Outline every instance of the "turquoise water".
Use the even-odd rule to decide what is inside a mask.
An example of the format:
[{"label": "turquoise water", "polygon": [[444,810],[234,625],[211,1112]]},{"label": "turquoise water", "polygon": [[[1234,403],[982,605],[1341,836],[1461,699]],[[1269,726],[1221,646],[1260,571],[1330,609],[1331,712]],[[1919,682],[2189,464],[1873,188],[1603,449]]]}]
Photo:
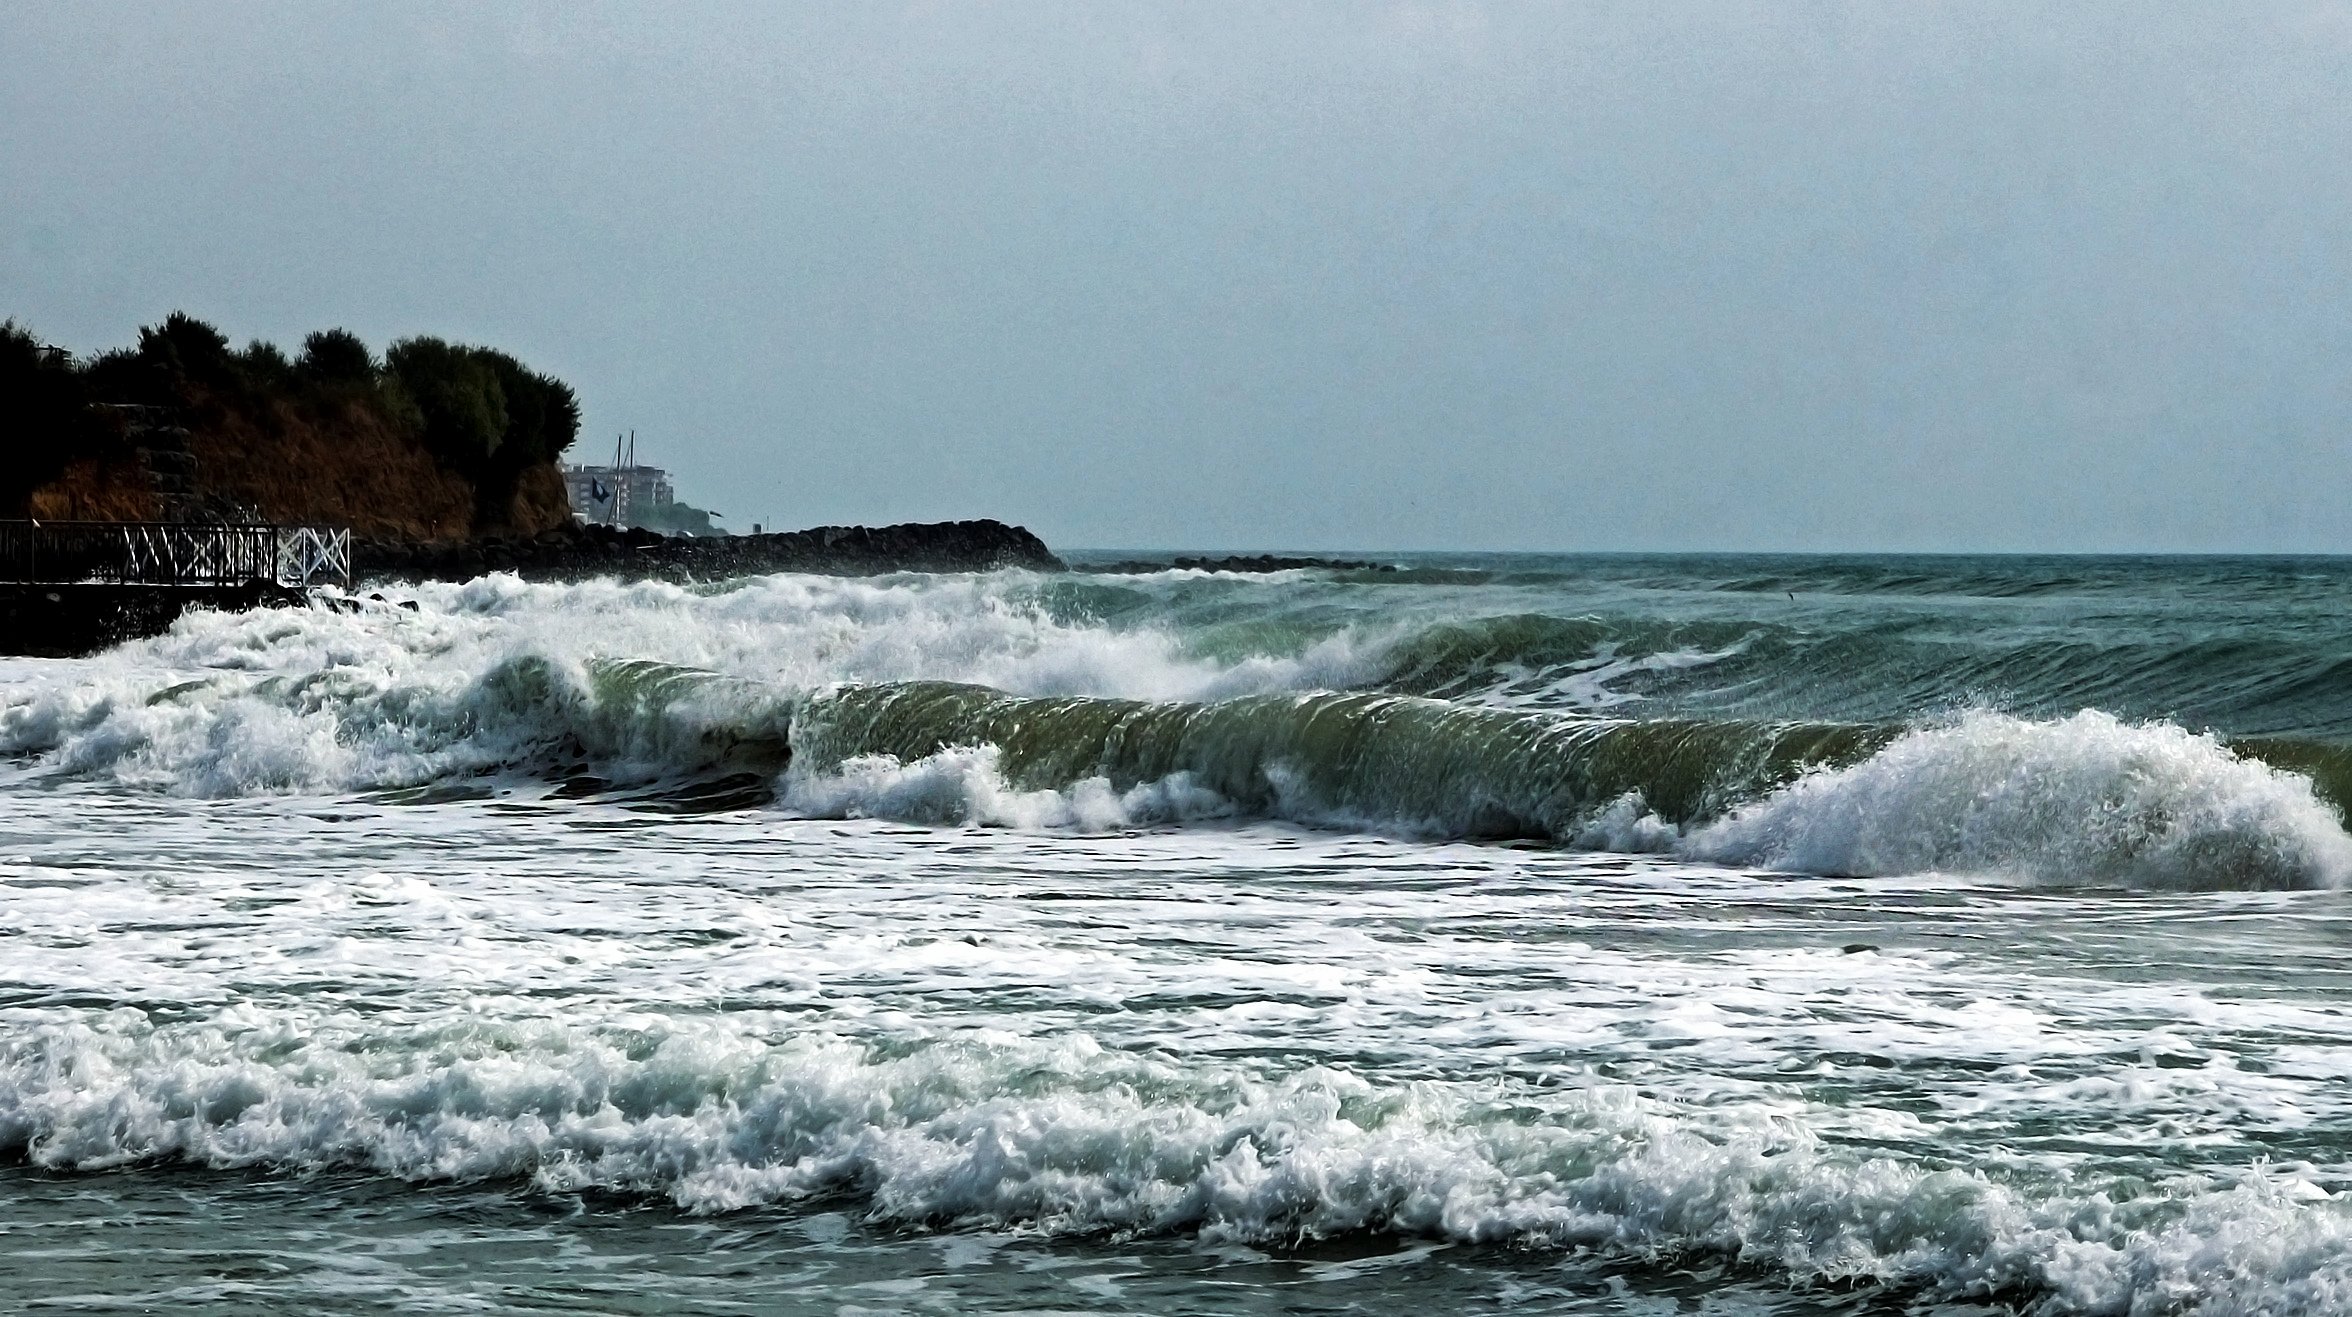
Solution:
[{"label": "turquoise water", "polygon": [[0,686],[0,1277],[34,1311],[623,1311],[2334,1312],[2352,1302],[2346,838],[2340,818],[2352,564],[2307,560],[1413,558],[1395,572],[749,579],[707,587],[486,581],[408,589],[418,607],[191,617],[170,635],[86,660],[11,662]]}]

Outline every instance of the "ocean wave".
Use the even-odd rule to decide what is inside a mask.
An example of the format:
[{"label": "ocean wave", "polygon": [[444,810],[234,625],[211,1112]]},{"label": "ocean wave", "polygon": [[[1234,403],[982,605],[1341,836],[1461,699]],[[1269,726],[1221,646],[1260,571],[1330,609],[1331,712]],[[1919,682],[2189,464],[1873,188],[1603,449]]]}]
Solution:
[{"label": "ocean wave", "polygon": [[2004,873],[2045,881],[2223,888],[2333,887],[2352,877],[2352,838],[2308,778],[2241,757],[2214,739],[2165,724],[2130,724],[2096,710],[2042,722],[1980,711],[1943,726],[1913,730],[1854,765],[1818,770],[1693,832],[1679,849],[1707,858],[1815,873],[1881,875],[1935,870]]},{"label": "ocean wave", "polygon": [[555,770],[567,765],[641,779],[748,768],[779,771],[786,761],[792,698],[784,692],[702,671],[643,661],[567,663],[526,655],[498,662],[479,674],[397,678],[380,669],[334,668],[300,676],[215,673],[174,681],[175,673],[110,673],[96,682],[40,688],[0,709],[0,753],[41,756],[52,772],[178,795],[216,797],[418,786],[510,770]]},{"label": "ocean wave", "polygon": [[790,779],[782,801],[788,809],[816,818],[881,818],[927,824],[968,824],[1033,830],[1068,829],[1095,832],[1233,816],[1234,805],[1184,773],[1119,789],[1105,776],[1087,777],[1062,788],[1019,789],[1008,784],[1001,770],[1001,750],[991,745],[948,749],[907,764],[888,754],[855,757],[822,774],[796,773]]},{"label": "ocean wave", "polygon": [[2047,718],[2094,706],[2129,717],[2166,716],[2253,734],[2311,737],[2352,735],[2352,664],[2335,638],[2286,628],[2236,629],[2158,621],[2132,628],[2053,626],[2041,621],[1955,628],[1949,616],[1894,607],[1867,618],[1813,614],[1798,606],[1777,617],[1666,620],[1622,613],[1569,616],[1517,613],[1415,620],[1354,644],[1374,670],[1360,685],[1502,706],[1594,711],[1639,707],[1656,715],[1901,722],[1935,710],[1974,705]]},{"label": "ocean wave", "polygon": [[[2239,887],[2328,887],[2352,875],[2352,842],[2306,772],[2341,788],[2343,755],[2319,743],[2274,739],[2236,750],[2210,736],[2089,711],[2036,719],[1978,709],[1920,725],[1637,715],[1608,682],[1633,673],[1729,669],[1786,638],[1728,630],[1660,630],[1646,658],[1620,656],[1599,624],[1509,618],[1416,650],[1422,678],[1477,668],[1489,642],[1518,635],[1566,653],[1584,647],[1582,713],[1344,687],[1410,650],[1342,628],[1286,657],[1249,649],[1203,658],[1173,629],[1089,625],[1033,594],[1034,580],[1013,574],[896,584],[776,577],[701,593],[657,583],[544,586],[503,578],[423,588],[426,607],[191,615],[167,635],[12,683],[0,708],[0,751],[73,776],[199,797],[413,787],[504,773],[612,782],[780,774],[787,809],[1003,826],[1108,829],[1238,815],[1441,837],[1519,838],[1819,873],[1991,872],[2036,881]],[[943,670],[972,680],[907,680]]]},{"label": "ocean wave", "polygon": [[885,754],[893,766],[985,744],[995,751],[986,768],[1033,792],[1066,783],[1100,782],[1099,791],[1177,778],[1246,814],[1454,837],[1528,837],[1600,849],[1678,853],[1691,858],[1818,874],[1884,876],[1940,871],[2062,883],[2249,889],[2331,887],[2352,877],[2352,838],[2308,778],[2244,757],[2210,737],[2165,724],[2131,724],[2094,710],[2050,721],[1979,711],[1913,731],[1826,726],[1582,719],[1470,707],[1409,697],[1351,694],[1264,697],[1206,705],[1015,699],[976,688],[914,683],[840,691],[805,708],[794,734],[804,773],[845,758]]},{"label": "ocean wave", "polygon": [[1427,1082],[1382,1085],[1328,1066],[1275,1074],[1106,1050],[1083,1034],[873,1043],[802,1031],[783,1021],[628,1018],[601,1025],[472,1012],[460,1019],[402,1025],[238,1006],[201,1021],[157,1024],[140,1012],[21,1014],[0,1046],[0,1153],[63,1172],[158,1162],[293,1171],[351,1168],[413,1181],[518,1181],[557,1195],[594,1191],[653,1197],[702,1214],[851,1194],[875,1223],[1089,1235],[1174,1234],[1276,1245],[1370,1233],[1584,1251],[1634,1261],[1724,1261],[1804,1283],[1871,1282],[1932,1299],[1999,1298],[2041,1313],[2327,1313],[2352,1301],[2352,1218],[2293,1168],[2139,1185],[2053,1164],[2019,1178],[1842,1148],[1817,1136],[1799,1102],[1689,1108],[1615,1087]]},{"label": "ocean wave", "polygon": [[853,758],[881,754],[909,764],[960,746],[993,746],[1008,779],[1028,790],[1102,777],[1119,784],[1154,782],[1181,773],[1248,813],[1319,823],[1358,823],[1441,836],[1544,839],[1568,836],[1595,810],[1632,791],[1675,819],[1705,817],[1821,762],[1845,760],[1884,737],[1868,729],[1828,726],[1591,719],[1482,707],[1424,698],[1352,691],[1258,696],[1208,703],[1016,698],[980,686],[920,682],[845,688],[810,700],[794,725],[793,748],[800,770],[822,772]]},{"label": "ocean wave", "polygon": [[[85,660],[44,665],[0,691],[0,756],[39,757],[65,772],[195,796],[407,786],[562,758],[588,758],[621,771],[693,768],[706,757],[705,739],[781,740],[781,705],[832,684],[946,676],[1030,695],[1068,693],[1180,700],[1348,684],[1362,658],[1345,635],[1285,655],[1191,656],[1183,637],[1148,624],[1119,629],[1058,617],[1027,572],[889,582],[775,575],[697,591],[659,582],[535,584],[507,576],[415,587],[416,610],[366,602],[355,611],[312,609],[189,613],[166,634]],[[693,708],[684,687],[731,682],[735,709]]]},{"label": "ocean wave", "polygon": [[1396,627],[1367,651],[1379,669],[1369,684],[1390,692],[1463,699],[1508,706],[1601,710],[1646,699],[1667,679],[1694,676],[1688,670],[1710,668],[1740,655],[1762,639],[1785,651],[1788,643],[1774,628],[1740,622],[1640,623],[1589,616],[1568,617],[1517,613],[1465,618],[1444,618]]},{"label": "ocean wave", "polygon": [[50,770],[179,794],[222,796],[426,785],[506,772],[616,784],[741,774],[781,778],[783,807],[806,814],[1095,831],[1242,815],[1424,836],[1532,840],[1814,873],[1890,876],[1931,871],[2000,875],[2044,882],[2243,888],[2335,887],[2352,875],[2352,839],[2310,781],[2168,724],[2133,724],[2096,712],[2040,721],[1981,711],[1913,731],[1822,725],[1579,718],[1367,693],[1294,694],[1202,703],[1020,698],[956,683],[894,683],[803,695],[704,671],[642,661],[562,665],[526,656],[451,690],[391,688],[345,672],[302,680],[231,675],[173,685],[143,699],[11,707],[0,720],[13,745],[46,748]]}]

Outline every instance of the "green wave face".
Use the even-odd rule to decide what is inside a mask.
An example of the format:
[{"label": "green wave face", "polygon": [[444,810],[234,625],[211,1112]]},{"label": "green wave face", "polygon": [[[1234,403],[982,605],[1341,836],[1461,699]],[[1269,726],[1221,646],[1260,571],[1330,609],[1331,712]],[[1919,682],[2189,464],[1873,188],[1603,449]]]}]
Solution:
[{"label": "green wave face", "polygon": [[1161,628],[1199,656],[1220,662],[1346,649],[1355,667],[1332,685],[1521,707],[1774,722],[1908,723],[1963,707],[1992,707],[2030,716],[2062,716],[2091,707],[2136,720],[2161,719],[2230,736],[2352,740],[2352,563],[2341,560],[1637,558],[1430,558],[1390,573],[1306,573],[1273,580],[1177,574],[1086,579],[1037,587],[1039,603],[1057,616],[1121,632]]},{"label": "green wave face", "polygon": [[2161,717],[2247,735],[2352,736],[2352,653],[2292,635],[2085,635],[2063,627],[2003,633],[1914,618],[1883,619],[1846,625],[1510,615],[1431,622],[1405,630],[1383,650],[1368,684],[1395,692],[1540,707],[1610,709],[1638,703],[1645,712],[1768,720],[1904,722],[1927,712],[1971,704],[2053,715],[2091,706],[2135,717]]},{"label": "green wave face", "polygon": [[1431,834],[1681,850],[1742,863],[1861,874],[1959,866],[2160,882],[2195,881],[2199,865],[2240,885],[2308,885],[2340,872],[2341,809],[2352,787],[2352,565],[1495,560],[1391,572],[1024,574],[859,581],[755,577],[690,591],[660,584],[480,582],[422,587],[419,610],[191,617],[173,634],[91,662],[0,707],[0,752],[58,773],[195,796],[328,790],[474,791],[499,774],[533,774],[583,792],[753,779],[710,797],[728,806],[799,791],[808,810],[1093,829],[1231,813]]},{"label": "green wave face", "polygon": [[957,746],[996,746],[1006,779],[1025,789],[1051,789],[1098,776],[1120,790],[1182,773],[1248,812],[1301,818],[1368,819],[1450,836],[1560,838],[1571,835],[1600,809],[1633,792],[1670,820],[1699,819],[1796,777],[1810,767],[1851,762],[1887,739],[1884,730],[1834,725],[1774,725],[1692,721],[1627,722],[1478,707],[1419,697],[1369,693],[1267,695],[1210,703],[1165,703],[1077,698],[1021,699],[967,684],[906,683],[845,689],[810,703],[794,731],[794,751],[804,771],[829,771],[858,756],[884,755],[909,763]]},{"label": "green wave face", "polygon": [[[1473,707],[1417,697],[1370,694],[1263,696],[1196,704],[1064,698],[1024,699],[953,683],[846,688],[807,705],[793,735],[802,807],[909,819],[1102,829],[1186,815],[1185,801],[1205,792],[1226,812],[1457,838],[1530,839],[1601,849],[1660,850],[1751,868],[1866,877],[1938,871],[2003,875],[2034,882],[2247,889],[2329,887],[2352,880],[2352,837],[2310,779],[2173,725],[2129,723],[2095,711],[2050,721],[1978,711],[1919,728],[1678,720],[1626,721]],[[842,791],[809,789],[829,775]]]}]

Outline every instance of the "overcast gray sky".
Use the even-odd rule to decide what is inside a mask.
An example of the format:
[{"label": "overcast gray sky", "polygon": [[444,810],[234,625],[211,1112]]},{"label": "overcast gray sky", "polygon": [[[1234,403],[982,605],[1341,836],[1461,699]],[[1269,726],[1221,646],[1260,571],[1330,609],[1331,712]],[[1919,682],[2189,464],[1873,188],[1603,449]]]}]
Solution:
[{"label": "overcast gray sky", "polygon": [[329,324],[384,342],[425,331],[503,347],[577,386],[592,454],[622,428],[734,526],[1002,516],[1062,546],[2352,551],[2352,4],[812,4],[5,4],[0,6],[0,311],[77,350],[117,345],[174,308],[283,344]]}]

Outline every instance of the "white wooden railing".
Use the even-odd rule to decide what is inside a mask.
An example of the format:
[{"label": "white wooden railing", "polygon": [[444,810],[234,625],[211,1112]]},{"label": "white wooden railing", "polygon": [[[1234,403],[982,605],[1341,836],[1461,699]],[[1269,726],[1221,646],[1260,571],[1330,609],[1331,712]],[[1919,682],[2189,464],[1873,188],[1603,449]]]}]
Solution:
[{"label": "white wooden railing", "polygon": [[348,529],[309,526],[219,525],[152,522],[68,522],[0,521],[0,582],[57,584],[92,583],[168,586],[215,586],[267,581],[295,588],[330,582],[351,585],[351,543]]}]

